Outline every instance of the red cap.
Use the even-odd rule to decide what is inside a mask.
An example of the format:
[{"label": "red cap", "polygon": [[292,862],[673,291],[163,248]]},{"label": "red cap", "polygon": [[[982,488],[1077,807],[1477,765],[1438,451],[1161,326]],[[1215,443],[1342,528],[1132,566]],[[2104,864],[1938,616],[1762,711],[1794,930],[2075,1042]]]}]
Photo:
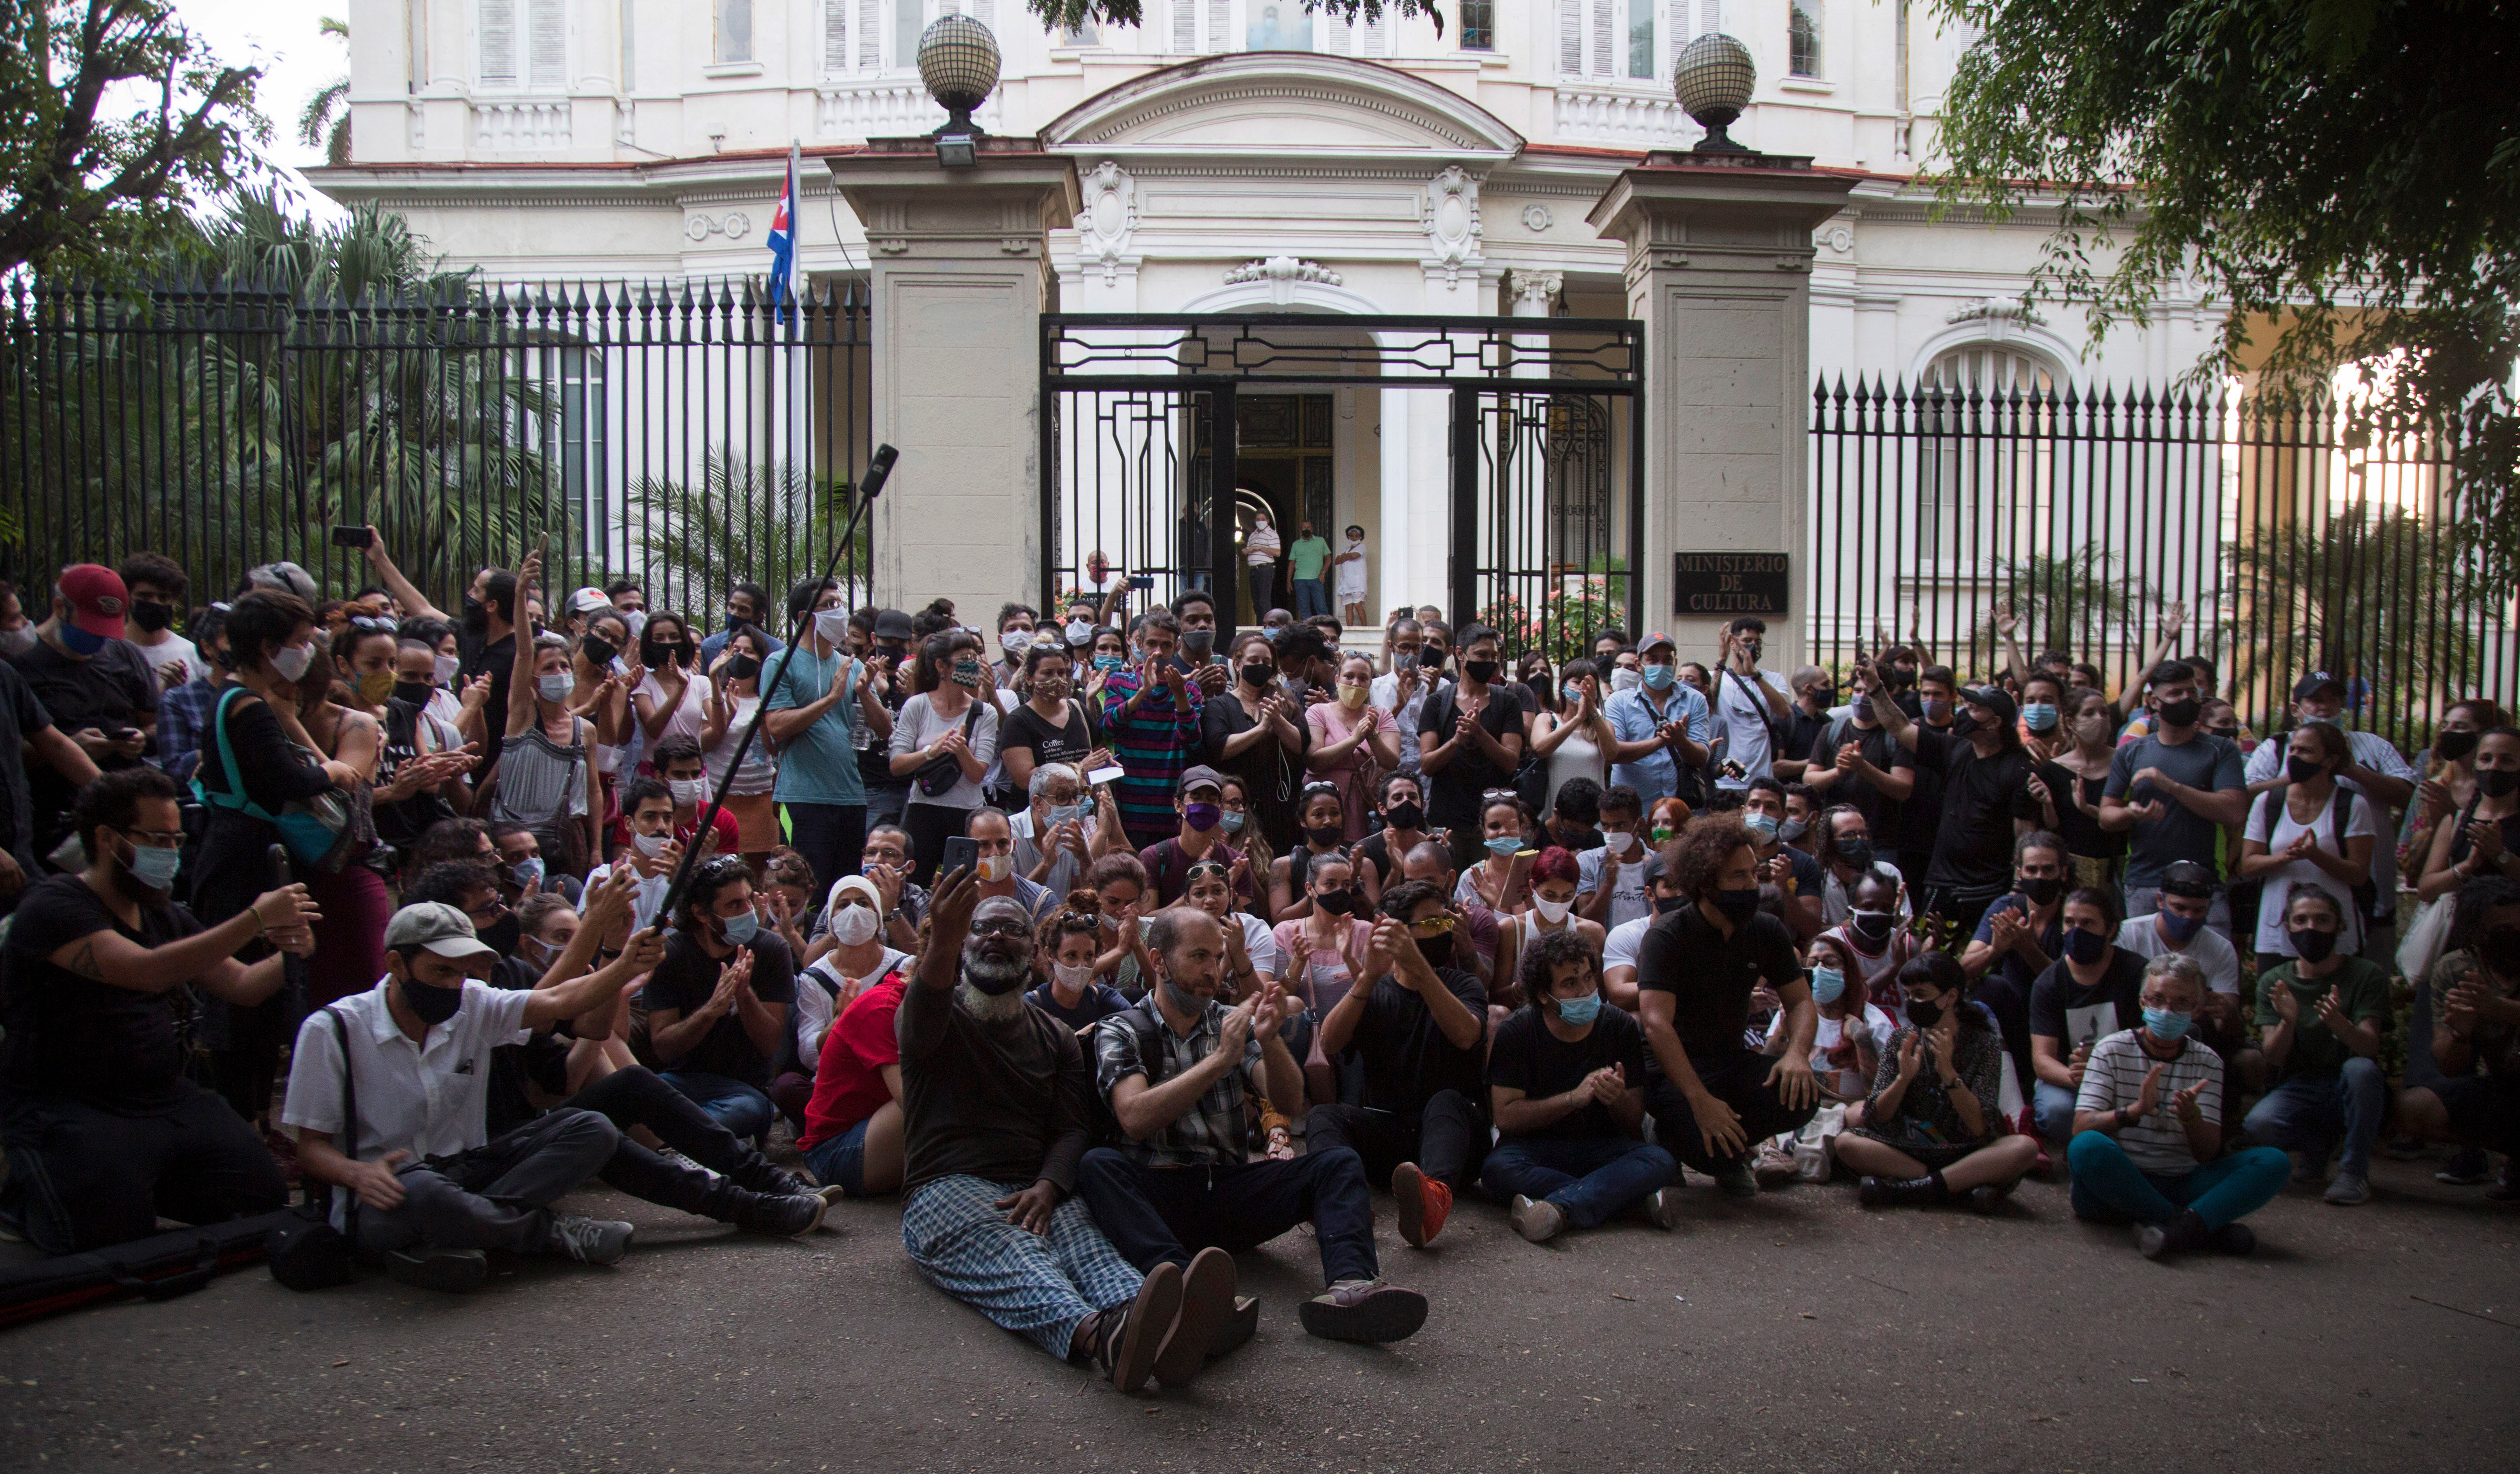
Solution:
[{"label": "red cap", "polygon": [[117,640],[125,636],[125,616],[129,603],[127,589],[115,570],[87,562],[63,569],[57,581],[58,592],[70,605],[70,621],[87,634]]}]

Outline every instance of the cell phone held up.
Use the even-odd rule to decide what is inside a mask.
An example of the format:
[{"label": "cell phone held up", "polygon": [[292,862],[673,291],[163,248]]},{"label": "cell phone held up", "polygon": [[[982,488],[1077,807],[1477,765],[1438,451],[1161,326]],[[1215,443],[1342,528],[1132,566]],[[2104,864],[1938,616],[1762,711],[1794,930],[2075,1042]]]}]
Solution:
[{"label": "cell phone held up", "polygon": [[959,870],[976,870],[979,857],[977,840],[967,836],[951,836],[946,839],[937,873],[938,879]]},{"label": "cell phone held up", "polygon": [[362,525],[334,526],[331,535],[332,544],[342,548],[364,550],[372,546],[375,540],[375,534],[372,528]]}]

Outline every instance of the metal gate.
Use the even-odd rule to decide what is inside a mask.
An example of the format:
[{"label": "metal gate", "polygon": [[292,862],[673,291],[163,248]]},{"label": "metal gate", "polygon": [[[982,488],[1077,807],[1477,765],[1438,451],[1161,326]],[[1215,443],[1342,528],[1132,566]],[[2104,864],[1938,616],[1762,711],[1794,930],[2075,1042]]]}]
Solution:
[{"label": "metal gate", "polygon": [[[1438,587],[1373,590],[1377,622],[1396,603],[1439,603],[1452,623],[1490,622],[1505,635],[1508,655],[1536,648],[1564,660],[1607,625],[1640,622],[1643,498],[1642,324],[1625,320],[1271,314],[1196,315],[1050,314],[1042,318],[1041,593],[1046,607],[1076,592],[1101,596],[1115,578],[1146,576],[1150,603],[1195,588],[1238,587],[1263,461],[1294,461],[1285,475],[1297,514],[1318,518],[1336,510],[1338,491],[1354,492],[1359,456],[1378,453],[1384,412],[1369,423],[1355,408],[1361,389],[1417,391],[1449,417],[1441,447],[1444,525],[1380,525],[1377,539],[1446,550]],[[1220,599],[1220,624],[1237,624],[1240,596]],[[1327,484],[1341,453],[1352,470],[1347,488]],[[1438,480],[1418,470],[1413,487]]]}]

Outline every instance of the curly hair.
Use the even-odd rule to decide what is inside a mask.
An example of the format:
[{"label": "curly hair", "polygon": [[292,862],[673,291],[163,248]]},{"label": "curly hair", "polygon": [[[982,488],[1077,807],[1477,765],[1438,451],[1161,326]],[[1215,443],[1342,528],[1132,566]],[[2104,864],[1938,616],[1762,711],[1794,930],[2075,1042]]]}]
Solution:
[{"label": "curly hair", "polygon": [[1043,981],[1052,978],[1051,969],[1064,935],[1083,934],[1096,939],[1096,950],[1100,952],[1099,897],[1089,889],[1069,892],[1063,904],[1036,925],[1035,936],[1034,971]]},{"label": "curly hair", "polygon": [[1566,962],[1583,961],[1591,968],[1597,987],[1598,983],[1598,966],[1592,949],[1573,926],[1561,930],[1543,934],[1523,952],[1518,968],[1518,986],[1524,1000],[1539,1012],[1541,999],[1553,996],[1552,984],[1554,966]]},{"label": "curly hair", "polygon": [[1682,894],[1693,899],[1715,891],[1717,878],[1737,850],[1755,845],[1739,819],[1727,815],[1702,817],[1684,829],[1661,853],[1664,869],[1673,874]]}]

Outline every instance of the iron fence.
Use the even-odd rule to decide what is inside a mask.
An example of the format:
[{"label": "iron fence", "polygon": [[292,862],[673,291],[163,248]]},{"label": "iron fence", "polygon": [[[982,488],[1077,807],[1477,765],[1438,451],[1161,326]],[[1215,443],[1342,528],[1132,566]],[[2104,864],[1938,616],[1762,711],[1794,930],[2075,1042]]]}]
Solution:
[{"label": "iron fence", "polygon": [[2301,674],[2324,669],[2346,684],[2355,719],[2412,750],[2450,700],[2480,692],[2509,702],[2516,669],[2512,590],[2488,586],[2459,537],[2473,502],[2452,471],[2452,446],[2438,438],[2390,441],[2361,436],[2336,403],[2286,404],[2229,392],[1923,385],[1840,380],[1818,384],[1813,401],[1810,639],[1820,664],[1839,666],[1886,642],[1913,643],[1965,676],[1992,673],[2005,657],[1998,611],[2010,614],[2029,659],[2052,650],[2096,664],[2109,687],[2136,676],[2154,648],[2214,663],[2218,689],[2258,731],[2273,730]]},{"label": "iron fence", "polygon": [[[779,309],[750,281],[444,289],[392,300],[324,301],[248,286],[180,284],[130,294],[17,283],[0,306],[0,557],[14,577],[39,585],[63,564],[156,550],[189,569],[196,603],[227,595],[252,565],[285,558],[306,565],[329,591],[349,594],[372,580],[359,553],[334,542],[334,527],[374,523],[400,567],[441,607],[453,608],[479,566],[511,565],[547,538],[550,588],[640,580],[652,608],[715,613],[732,580],[756,580],[776,593],[821,565],[848,512],[852,477],[868,452],[870,312],[854,289],[825,290]],[[858,602],[874,596],[864,534],[840,569]]]}]

